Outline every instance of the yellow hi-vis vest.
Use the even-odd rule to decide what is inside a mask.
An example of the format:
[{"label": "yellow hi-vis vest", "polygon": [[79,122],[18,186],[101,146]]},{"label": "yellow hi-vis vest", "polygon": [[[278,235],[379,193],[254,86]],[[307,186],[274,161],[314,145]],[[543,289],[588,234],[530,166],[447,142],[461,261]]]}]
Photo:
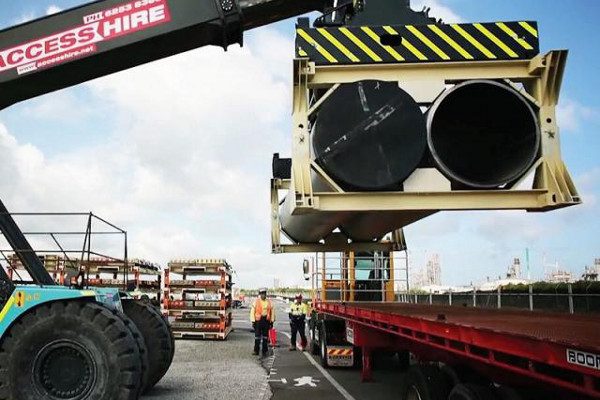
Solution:
[{"label": "yellow hi-vis vest", "polygon": [[292,314],[292,316],[298,316],[307,315],[308,311],[307,304],[303,303],[298,304],[294,302],[290,307],[290,314]]}]

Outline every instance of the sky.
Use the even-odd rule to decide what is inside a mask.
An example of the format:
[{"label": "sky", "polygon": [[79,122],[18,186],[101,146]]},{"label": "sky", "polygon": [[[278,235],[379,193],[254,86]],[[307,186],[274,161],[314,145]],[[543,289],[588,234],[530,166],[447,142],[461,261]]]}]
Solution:
[{"label": "sky", "polygon": [[[244,49],[234,45],[226,52],[219,48],[202,48],[18,104],[0,112],[0,196],[11,212],[92,211],[128,230],[129,256],[149,259],[164,265],[172,258],[226,258],[235,267],[240,287],[271,286],[275,277],[285,285],[303,284],[300,261],[307,255],[270,255],[269,185],[272,153],[290,156],[291,74],[293,51],[293,19],[246,33]],[[594,41],[600,2],[593,0],[562,1],[554,0],[506,1],[480,0],[412,0],[412,8],[432,7],[430,14],[449,22],[474,22],[522,20],[538,20],[542,50],[569,49],[569,58],[562,88],[558,117],[564,158],[585,204],[549,213],[503,212],[441,212],[406,228],[412,270],[418,270],[433,253],[440,255],[443,284],[455,285],[475,283],[504,274],[513,257],[523,257],[529,248],[531,278],[542,278],[546,264],[556,263],[578,275],[600,255],[600,100],[597,95],[600,85],[598,44]],[[0,0],[0,29],[83,3],[75,0]],[[61,228],[59,219],[18,218],[24,229]],[[117,238],[110,244],[99,241],[112,249],[121,249]],[[33,245],[44,246],[37,237]]]}]

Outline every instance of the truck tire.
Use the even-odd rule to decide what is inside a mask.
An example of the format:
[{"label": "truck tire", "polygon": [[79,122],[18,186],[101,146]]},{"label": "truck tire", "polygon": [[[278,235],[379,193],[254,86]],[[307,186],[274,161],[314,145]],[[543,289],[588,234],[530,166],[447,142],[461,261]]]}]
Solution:
[{"label": "truck tire", "polygon": [[411,356],[409,351],[405,350],[401,351],[398,351],[396,354],[400,370],[405,371],[410,367],[411,363]]},{"label": "truck tire", "polygon": [[505,386],[501,386],[497,388],[496,389],[496,397],[500,400],[522,400],[522,398],[517,391],[512,388]]},{"label": "truck tire", "polygon": [[329,368],[328,359],[327,348],[326,331],[324,326],[323,325],[319,335],[320,341],[320,353],[321,365],[325,368]]},{"label": "truck tire", "polygon": [[140,347],[127,323],[114,312],[96,302],[78,301],[60,301],[41,305],[27,312],[11,326],[0,342],[0,400],[21,400],[38,399],[59,400],[63,399],[76,400],[92,399],[97,400],[135,400],[139,398],[143,369]]},{"label": "truck tire", "polygon": [[315,336],[316,328],[314,328],[314,327],[310,329],[310,336],[311,336],[309,344],[309,350],[312,355],[319,355],[320,353],[320,348],[319,343],[315,340]]},{"label": "truck tire", "polygon": [[362,348],[359,346],[354,346],[353,349],[353,355],[354,359],[353,368],[357,369],[361,369],[363,364],[362,359]]},{"label": "truck tire", "polygon": [[497,400],[498,398],[495,393],[491,386],[490,387],[477,384],[468,383],[462,384],[462,383],[455,386],[452,390],[447,400]]},{"label": "truck tire", "polygon": [[448,394],[450,390],[450,384],[446,377],[436,366],[430,365],[415,365],[410,367],[404,376],[401,385],[400,394],[400,398],[404,400],[448,400]]},{"label": "truck tire", "polygon": [[142,393],[145,393],[159,382],[169,369],[172,359],[173,344],[171,340],[171,335],[170,330],[163,318],[151,305],[133,300],[122,301],[124,311],[127,316],[132,319],[135,325],[139,329],[148,349],[148,379],[142,389]]}]

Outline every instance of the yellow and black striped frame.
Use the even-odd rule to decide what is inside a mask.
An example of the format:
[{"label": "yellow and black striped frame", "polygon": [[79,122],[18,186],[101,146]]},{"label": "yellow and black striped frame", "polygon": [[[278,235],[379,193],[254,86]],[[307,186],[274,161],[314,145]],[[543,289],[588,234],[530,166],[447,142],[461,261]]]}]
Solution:
[{"label": "yellow and black striped frame", "polygon": [[531,59],[539,53],[539,44],[537,23],[532,21],[507,22],[382,26],[340,27],[327,27],[311,28],[296,26],[296,57],[309,59],[317,65],[346,64],[403,63],[514,60]]}]

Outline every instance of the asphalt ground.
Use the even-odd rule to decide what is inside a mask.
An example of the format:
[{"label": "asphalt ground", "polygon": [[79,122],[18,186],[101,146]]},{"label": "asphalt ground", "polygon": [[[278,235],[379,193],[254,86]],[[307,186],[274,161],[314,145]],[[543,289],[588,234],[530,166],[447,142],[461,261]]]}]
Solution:
[{"label": "asphalt ground", "polygon": [[222,400],[226,399],[237,400],[248,399],[249,395],[253,399],[269,399],[271,395],[267,382],[267,374],[265,369],[261,367],[257,358],[252,355],[253,335],[249,330],[235,329],[228,337],[226,341],[177,340],[175,356],[170,369],[162,380],[146,395],[141,399],[180,400]]},{"label": "asphalt ground", "polygon": [[227,341],[209,341],[177,340],[174,360],[170,370],[160,383],[141,399],[180,400],[218,400],[278,399],[293,400],[360,400],[365,399],[398,400],[397,390],[401,376],[395,360],[391,358],[375,358],[374,383],[360,383],[360,371],[356,369],[322,369],[319,356],[313,356],[306,352],[288,350],[290,342],[289,335],[290,330],[288,318],[285,310],[289,305],[276,300],[276,328],[278,332],[278,347],[273,348],[267,358],[261,358],[252,355],[254,336],[249,319],[249,309],[234,310],[234,330],[229,336]]}]

